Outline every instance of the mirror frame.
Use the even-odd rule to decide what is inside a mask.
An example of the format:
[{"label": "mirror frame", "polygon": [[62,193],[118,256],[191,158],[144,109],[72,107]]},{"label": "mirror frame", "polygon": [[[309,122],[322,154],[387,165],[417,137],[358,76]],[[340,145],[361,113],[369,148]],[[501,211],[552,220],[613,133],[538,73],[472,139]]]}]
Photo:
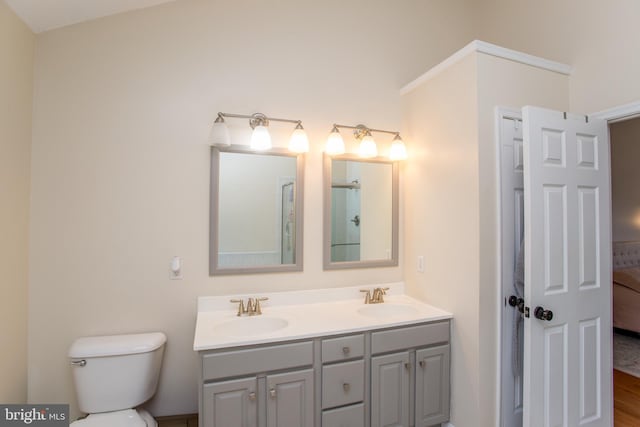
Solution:
[{"label": "mirror frame", "polygon": [[[399,163],[382,157],[369,158],[365,158],[352,154],[347,154],[331,156],[324,153],[323,182],[323,270],[331,270],[361,268],[386,267],[391,267],[398,266],[399,252],[399,245],[398,241],[399,231]],[[387,259],[355,261],[331,262],[331,230],[332,196],[332,160],[341,160],[356,161],[364,163],[384,163],[392,165],[392,231],[391,258]]]},{"label": "mirror frame", "polygon": [[[264,151],[252,150],[245,146],[237,145],[226,147],[211,146],[210,175],[210,202],[209,245],[209,276],[293,272],[303,270],[303,226],[304,212],[303,208],[304,202],[304,154],[293,153],[283,148],[274,148]],[[219,244],[219,214],[218,205],[220,180],[219,175],[220,153],[232,153],[292,157],[296,159],[295,216],[296,214],[295,264],[273,265],[261,265],[253,267],[234,267],[228,268],[220,267],[218,262]]]}]

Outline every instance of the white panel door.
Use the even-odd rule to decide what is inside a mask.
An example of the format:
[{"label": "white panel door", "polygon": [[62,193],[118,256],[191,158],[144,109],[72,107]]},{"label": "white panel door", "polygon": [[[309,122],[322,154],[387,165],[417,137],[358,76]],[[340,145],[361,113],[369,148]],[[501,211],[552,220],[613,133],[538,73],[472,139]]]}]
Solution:
[{"label": "white panel door", "polygon": [[611,303],[610,168],[607,123],[592,119],[587,122],[584,116],[575,116],[533,107],[525,107],[523,111],[524,127],[525,259],[525,300],[530,316],[525,322],[523,423],[525,427],[550,427],[599,426],[612,426]]},{"label": "white panel door", "polygon": [[522,360],[524,337],[524,326],[517,308],[509,305],[506,300],[512,295],[523,298],[524,294],[517,293],[514,286],[516,264],[524,233],[523,141],[521,112],[499,113],[501,177],[501,277],[503,302],[502,309],[502,349],[501,378],[502,398],[501,402],[502,412],[501,427],[522,427],[522,401],[523,395]]}]

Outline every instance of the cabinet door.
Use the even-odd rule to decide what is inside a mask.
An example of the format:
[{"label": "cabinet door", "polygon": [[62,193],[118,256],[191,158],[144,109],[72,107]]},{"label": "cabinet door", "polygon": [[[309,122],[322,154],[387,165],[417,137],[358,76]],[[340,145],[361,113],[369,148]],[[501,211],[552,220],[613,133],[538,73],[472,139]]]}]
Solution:
[{"label": "cabinet door", "polygon": [[313,427],[314,422],[313,369],[280,374],[266,376],[267,392],[267,427]]},{"label": "cabinet door", "polygon": [[416,351],[416,386],[415,427],[425,427],[444,422],[449,421],[449,392],[450,352],[449,345],[444,345],[421,350]]},{"label": "cabinet door", "polygon": [[402,352],[389,355],[373,357],[371,365],[372,372],[371,383],[371,427],[407,427],[409,423],[409,401],[410,375],[409,352]]},{"label": "cabinet door", "polygon": [[204,385],[203,390],[203,427],[257,427],[257,402],[256,396],[257,378],[239,379],[238,380],[219,382]]}]

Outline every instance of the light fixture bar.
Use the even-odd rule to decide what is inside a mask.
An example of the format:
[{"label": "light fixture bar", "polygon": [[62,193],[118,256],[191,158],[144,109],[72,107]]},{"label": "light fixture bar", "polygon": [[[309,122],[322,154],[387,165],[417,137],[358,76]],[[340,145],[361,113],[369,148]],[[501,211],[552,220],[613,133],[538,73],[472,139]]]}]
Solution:
[{"label": "light fixture bar", "polygon": [[399,131],[393,131],[378,129],[369,128],[369,127],[363,125],[353,126],[337,124],[332,125],[338,128],[343,128],[357,130],[367,130],[371,132],[383,133],[395,135],[399,135]]},{"label": "light fixture bar", "polygon": [[264,120],[281,122],[285,122],[299,124],[303,121],[300,120],[287,119],[268,117],[263,115],[257,116],[256,114],[252,115],[245,115],[228,113],[218,112],[218,116],[229,118],[253,119],[259,118]]},{"label": "light fixture bar", "polygon": [[209,141],[212,145],[225,146],[230,146],[230,136],[224,120],[226,118],[248,119],[249,125],[253,131],[250,142],[250,146],[253,150],[260,151],[268,150],[272,148],[271,137],[268,130],[270,122],[279,122],[292,123],[296,125],[289,142],[289,150],[298,153],[304,153],[309,151],[309,142],[301,120],[286,119],[269,117],[261,113],[255,113],[251,115],[218,112],[217,118],[214,122],[210,136]]},{"label": "light fixture bar", "polygon": [[338,130],[339,128],[352,129],[355,137],[359,142],[358,154],[364,158],[368,158],[377,157],[378,153],[376,143],[371,134],[372,132],[389,134],[394,136],[389,153],[389,157],[391,161],[405,160],[407,156],[406,148],[402,139],[399,131],[394,131],[370,128],[362,124],[354,126],[334,123],[332,131],[325,146],[325,152],[329,155],[336,155],[344,153],[344,144]]}]

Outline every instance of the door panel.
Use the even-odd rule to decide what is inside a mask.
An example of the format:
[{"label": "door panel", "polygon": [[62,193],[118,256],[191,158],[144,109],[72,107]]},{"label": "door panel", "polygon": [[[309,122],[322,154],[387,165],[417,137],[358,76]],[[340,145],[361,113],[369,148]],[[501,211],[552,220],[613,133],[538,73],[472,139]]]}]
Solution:
[{"label": "door panel", "polygon": [[313,427],[314,419],[313,378],[313,369],[301,371],[266,376],[267,390],[267,427]]},{"label": "door panel", "polygon": [[449,345],[440,346],[416,351],[416,388],[415,427],[426,427],[449,421],[449,392],[450,352]]},{"label": "door panel", "polygon": [[256,378],[242,379],[208,384],[204,386],[203,397],[204,410],[203,419],[210,420],[213,424],[208,424],[203,427],[257,427],[257,403],[256,394],[257,382]]},{"label": "door panel", "polygon": [[374,357],[371,364],[372,373],[371,408],[371,427],[409,427],[409,382],[410,376],[409,355],[408,351],[394,354]]},{"label": "door panel", "polygon": [[[525,321],[524,376],[524,425],[531,427],[608,426],[612,425],[611,358],[611,265],[609,151],[606,123],[595,120],[586,121],[584,116],[575,116],[533,107],[525,107],[523,111],[524,123],[525,249],[525,300],[531,315]],[[536,319],[534,313],[537,306],[553,312],[553,316],[547,320]]]}]

